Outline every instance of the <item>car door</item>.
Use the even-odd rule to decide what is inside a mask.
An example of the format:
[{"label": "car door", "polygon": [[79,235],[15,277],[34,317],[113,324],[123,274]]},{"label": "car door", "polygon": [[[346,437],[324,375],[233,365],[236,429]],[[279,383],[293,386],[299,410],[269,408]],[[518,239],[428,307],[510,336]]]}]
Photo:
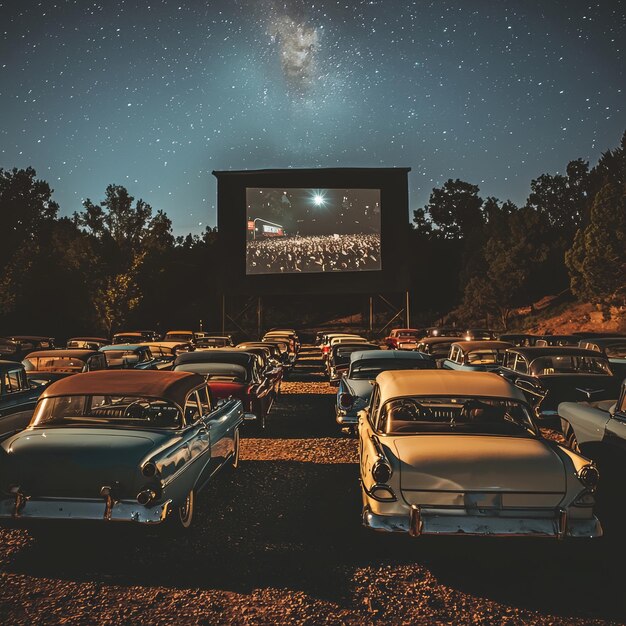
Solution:
[{"label": "car door", "polygon": [[240,422],[237,410],[241,402],[237,400],[228,400],[216,408],[209,390],[206,386],[197,391],[202,413],[201,419],[209,436],[211,455],[210,461],[204,469],[202,478],[204,483],[224,465],[234,450],[236,428]]},{"label": "car door", "polygon": [[626,387],[624,387],[620,398],[617,403],[613,414],[606,425],[605,438],[606,442],[623,453],[626,452]]},{"label": "car door", "polygon": [[39,395],[39,391],[31,386],[23,369],[17,363],[15,368],[6,370],[2,375],[1,387],[2,393],[0,397],[0,434],[4,434],[25,428],[29,423]]}]

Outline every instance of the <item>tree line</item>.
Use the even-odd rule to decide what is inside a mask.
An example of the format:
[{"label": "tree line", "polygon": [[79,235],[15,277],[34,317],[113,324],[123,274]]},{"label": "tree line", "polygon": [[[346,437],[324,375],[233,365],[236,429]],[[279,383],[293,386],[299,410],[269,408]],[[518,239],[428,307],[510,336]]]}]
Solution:
[{"label": "tree line", "polygon": [[[109,184],[101,201],[84,200],[82,210],[61,218],[50,185],[31,168],[0,170],[0,333],[110,334],[120,329],[145,328],[167,331],[159,326],[162,319],[172,326],[195,326],[200,319],[217,320],[220,263],[216,229],[208,228],[199,236],[173,237],[170,218],[140,199],[136,201],[123,186]],[[478,186],[459,180],[448,180],[442,187],[433,189],[427,205],[414,211],[410,251],[413,308],[416,318],[428,322],[445,314],[460,323],[485,323],[507,328],[513,311],[548,294],[555,294],[569,288],[578,299],[598,304],[607,314],[612,307],[626,307],[626,132],[617,148],[605,152],[593,168],[580,158],[568,163],[565,174],[545,174],[532,181],[527,203],[521,207],[492,197],[482,198]]]},{"label": "tree line", "polygon": [[433,189],[427,205],[414,211],[411,250],[419,250],[413,259],[414,299],[431,295],[433,318],[449,311],[448,320],[471,324],[490,322],[494,326],[507,329],[514,309],[531,304],[546,295],[554,295],[568,289],[580,300],[598,305],[608,317],[611,307],[626,307],[626,132],[618,147],[604,152],[594,168],[581,159],[569,161],[564,174],[544,174],[533,180],[527,202],[523,207],[492,197],[480,198],[478,186],[461,180],[449,180],[440,188]]}]

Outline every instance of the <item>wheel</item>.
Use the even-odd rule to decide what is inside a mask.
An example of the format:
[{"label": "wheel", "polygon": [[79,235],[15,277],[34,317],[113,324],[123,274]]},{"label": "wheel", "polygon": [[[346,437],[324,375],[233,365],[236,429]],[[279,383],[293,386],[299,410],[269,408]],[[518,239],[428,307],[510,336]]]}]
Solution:
[{"label": "wheel", "polygon": [[566,438],[567,444],[571,450],[580,454],[581,452],[574,430],[570,428]]},{"label": "wheel", "polygon": [[240,440],[239,429],[236,429],[234,437],[234,450],[233,454],[231,458],[231,465],[232,469],[237,469],[239,465]]},{"label": "wheel", "polygon": [[195,506],[195,494],[193,488],[187,495],[185,499],[181,505],[174,507],[166,522],[166,530],[172,535],[180,534],[189,530],[193,522]]}]

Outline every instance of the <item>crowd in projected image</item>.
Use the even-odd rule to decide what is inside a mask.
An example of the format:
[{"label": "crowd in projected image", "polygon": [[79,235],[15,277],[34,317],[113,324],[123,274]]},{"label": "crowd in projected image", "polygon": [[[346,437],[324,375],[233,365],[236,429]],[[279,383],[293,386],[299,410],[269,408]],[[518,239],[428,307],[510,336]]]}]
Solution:
[{"label": "crowd in projected image", "polygon": [[314,189],[246,188],[247,219],[246,274],[314,273],[327,272],[373,271],[381,269],[381,232],[380,189]]}]

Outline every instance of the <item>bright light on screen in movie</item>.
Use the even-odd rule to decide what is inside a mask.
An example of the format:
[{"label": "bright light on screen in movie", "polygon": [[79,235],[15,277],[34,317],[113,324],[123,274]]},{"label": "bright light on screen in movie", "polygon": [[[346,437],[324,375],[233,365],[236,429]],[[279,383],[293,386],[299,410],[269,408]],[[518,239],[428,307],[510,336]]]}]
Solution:
[{"label": "bright light on screen in movie", "polygon": [[381,222],[380,189],[362,189],[246,188],[247,219],[246,274],[274,274],[373,271],[381,270]]}]

